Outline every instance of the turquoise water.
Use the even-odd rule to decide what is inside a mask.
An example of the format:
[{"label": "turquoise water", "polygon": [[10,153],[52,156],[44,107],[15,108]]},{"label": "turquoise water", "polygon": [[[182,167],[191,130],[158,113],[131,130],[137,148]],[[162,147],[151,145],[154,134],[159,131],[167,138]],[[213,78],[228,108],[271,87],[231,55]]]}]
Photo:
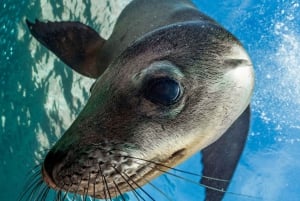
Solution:
[{"label": "turquoise water", "polygon": [[[40,45],[30,36],[25,24],[25,19],[76,20],[86,23],[98,30],[104,37],[108,37],[114,21],[118,14],[128,1],[121,0],[107,1],[91,1],[91,3],[76,3],[70,0],[59,3],[51,0],[35,1],[2,1],[0,7],[0,64],[0,111],[0,116],[0,201],[7,201],[15,200],[25,183],[29,171],[41,161],[47,150],[67,128],[82,108],[89,95],[89,87],[92,81],[69,70],[53,55]],[[300,47],[300,29],[299,25],[300,13],[299,1],[235,0],[226,1],[194,0],[201,10],[213,17],[231,31],[242,41],[253,60],[256,72],[256,88],[252,103],[253,118],[252,127],[245,150],[229,190],[236,193],[255,196],[260,200],[279,201],[283,200],[290,201],[298,200],[300,196],[300,163],[299,159],[300,155],[300,61],[299,57]],[[191,183],[169,176],[164,175],[153,182],[173,200],[201,200],[203,196],[203,189]],[[181,169],[197,172],[201,172],[200,159],[199,153],[180,166]],[[147,185],[146,189],[158,200],[167,199],[156,190]],[[243,196],[237,196],[228,194],[224,200],[253,200]],[[195,182],[200,179],[192,177]],[[129,192],[128,197],[134,197]]]}]

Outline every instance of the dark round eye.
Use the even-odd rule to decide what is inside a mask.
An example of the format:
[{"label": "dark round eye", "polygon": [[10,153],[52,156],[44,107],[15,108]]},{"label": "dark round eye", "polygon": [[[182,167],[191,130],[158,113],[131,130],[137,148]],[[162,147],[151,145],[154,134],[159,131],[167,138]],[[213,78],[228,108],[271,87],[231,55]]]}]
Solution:
[{"label": "dark round eye", "polygon": [[145,89],[145,97],[151,101],[152,102],[157,104],[161,104],[167,106],[174,104],[178,101],[181,91],[181,89],[179,83],[169,78],[160,78],[151,80],[147,83],[147,87]]}]

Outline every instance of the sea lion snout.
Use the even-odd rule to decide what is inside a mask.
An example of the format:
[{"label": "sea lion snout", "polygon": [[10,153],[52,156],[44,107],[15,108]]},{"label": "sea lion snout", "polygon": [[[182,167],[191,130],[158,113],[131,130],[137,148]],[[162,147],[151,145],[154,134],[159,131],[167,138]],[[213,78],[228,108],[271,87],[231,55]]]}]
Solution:
[{"label": "sea lion snout", "polygon": [[[43,169],[42,171],[44,180],[51,188],[84,194],[86,192],[93,193],[95,196],[104,198],[106,192],[101,189],[108,188],[107,191],[112,191],[116,185],[123,191],[128,188],[120,173],[121,173],[127,177],[133,177],[133,175],[137,173],[141,175],[145,168],[142,164],[146,162],[140,160],[139,163],[133,163],[133,158],[127,157],[126,153],[116,150],[106,150],[106,148],[102,148],[98,145],[91,149],[82,151],[74,149],[63,157],[63,161],[54,160],[62,153],[56,152],[49,152],[44,162]],[[103,182],[104,176],[106,179],[107,188]]]}]

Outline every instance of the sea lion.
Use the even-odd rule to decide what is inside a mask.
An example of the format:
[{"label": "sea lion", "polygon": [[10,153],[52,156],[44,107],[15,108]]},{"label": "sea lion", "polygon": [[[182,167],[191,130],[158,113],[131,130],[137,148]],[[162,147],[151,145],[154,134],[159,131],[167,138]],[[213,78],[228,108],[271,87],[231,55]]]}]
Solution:
[{"label": "sea lion", "polygon": [[[216,22],[202,13],[188,0],[133,0],[121,13],[109,39],[105,40],[93,29],[79,22],[27,22],[30,31],[34,37],[55,54],[65,63],[77,72],[96,80],[91,89],[91,95],[86,105],[72,125],[48,153],[42,165],[42,176],[45,183],[55,190],[107,199],[142,186],[168,169],[180,163],[198,151],[203,150],[204,173],[210,177],[224,175],[230,179],[240,155],[247,135],[249,122],[249,104],[254,82],[253,68],[250,59],[241,44],[235,37]],[[211,195],[207,194],[207,200],[222,199],[223,192]],[[213,186],[213,182],[203,179],[202,183]]]}]

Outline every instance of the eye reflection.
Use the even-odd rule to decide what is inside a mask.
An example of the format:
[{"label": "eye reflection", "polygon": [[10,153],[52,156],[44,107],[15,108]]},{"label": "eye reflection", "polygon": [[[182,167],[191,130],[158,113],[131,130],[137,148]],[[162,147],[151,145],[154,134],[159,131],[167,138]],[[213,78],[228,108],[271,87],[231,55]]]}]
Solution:
[{"label": "eye reflection", "polygon": [[172,79],[168,78],[157,78],[159,79],[154,79],[149,81],[145,90],[145,97],[152,102],[156,104],[160,104],[165,106],[169,106],[175,104],[179,99],[181,93],[181,89],[179,83]]}]

